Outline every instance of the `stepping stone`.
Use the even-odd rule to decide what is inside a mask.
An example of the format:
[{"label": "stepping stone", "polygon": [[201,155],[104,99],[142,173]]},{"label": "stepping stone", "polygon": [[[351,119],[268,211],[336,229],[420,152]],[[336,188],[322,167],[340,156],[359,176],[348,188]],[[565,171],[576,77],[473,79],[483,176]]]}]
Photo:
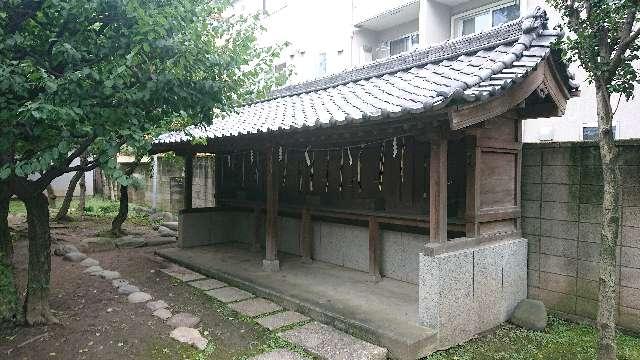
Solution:
[{"label": "stepping stone", "polygon": [[207,291],[205,293],[210,296],[222,302],[227,303],[248,299],[254,297],[254,295],[250,293],[240,289],[232,287],[226,287]]},{"label": "stepping stone", "polygon": [[69,253],[79,253],[79,251],[77,247],[73,245],[67,244],[55,244],[51,246],[54,248],[53,251],[54,255],[59,256],[64,256]]},{"label": "stepping stone", "polygon": [[325,325],[316,322],[312,322],[301,327],[290,330],[280,334],[280,337],[290,342],[299,346],[323,359],[376,360],[384,360],[387,356],[387,350],[354,337]]},{"label": "stepping stone", "polygon": [[178,231],[178,227],[179,223],[177,222],[165,222],[161,225],[169,229],[174,231]]},{"label": "stepping stone", "polygon": [[170,337],[180,342],[185,343],[192,345],[200,350],[204,350],[207,346],[208,340],[201,336],[198,330],[193,328],[185,327],[179,327],[170,332]]},{"label": "stepping stone", "polygon": [[82,240],[79,245],[79,249],[89,253],[105,251],[114,250],[115,248],[115,242],[110,238],[87,238],[89,239]]},{"label": "stepping stone", "polygon": [[171,311],[165,308],[161,308],[156,310],[151,314],[163,320],[166,320],[172,317],[172,315]]},{"label": "stepping stone", "polygon": [[147,245],[144,239],[129,237],[125,237],[115,241],[115,246],[120,249],[125,248],[134,248],[143,247]]},{"label": "stepping stone", "polygon": [[159,269],[164,273],[177,279],[186,282],[196,280],[205,279],[205,276],[185,268],[179,267],[174,267],[167,269]]},{"label": "stepping stone", "polygon": [[79,252],[70,252],[72,253],[68,253],[63,256],[63,260],[76,263],[80,262],[86,259],[87,255],[84,254]]},{"label": "stepping stone", "polygon": [[119,287],[118,288],[118,293],[120,294],[129,295],[135,293],[140,292],[140,289],[136,286],[130,284],[126,284]]},{"label": "stepping stone", "polygon": [[100,265],[98,264],[100,263],[96,260],[92,258],[87,258],[80,262],[80,265],[87,267],[96,266]]},{"label": "stepping stone", "polygon": [[155,311],[159,309],[166,308],[169,306],[165,301],[161,300],[156,300],[158,301],[148,302],[146,305],[146,307],[152,311]]},{"label": "stepping stone", "polygon": [[272,302],[262,298],[254,298],[247,300],[230,304],[230,308],[246,316],[253,317],[269,313],[276,311],[282,310],[282,307]]},{"label": "stepping stone", "polygon": [[175,238],[162,237],[160,238],[154,238],[146,239],[146,245],[149,247],[159,246],[168,244],[172,244],[176,242],[178,240]]},{"label": "stepping stone", "polygon": [[167,324],[171,326],[176,328],[181,327],[191,327],[195,326],[200,322],[200,318],[189,313],[177,313],[167,320]]},{"label": "stepping stone", "polygon": [[104,269],[99,266],[91,266],[84,270],[84,273],[87,273],[92,275],[95,273],[97,273],[103,271]]},{"label": "stepping stone", "polygon": [[131,303],[137,303],[146,302],[152,299],[152,296],[146,293],[142,292],[135,292],[128,295],[128,301]]},{"label": "stepping stone", "polygon": [[129,284],[128,280],[122,279],[114,279],[112,282],[113,287],[118,288],[124,285],[129,285]]},{"label": "stepping stone", "polygon": [[256,322],[270,330],[274,330],[281,327],[297,323],[304,321],[309,320],[309,318],[299,313],[291,311],[285,311],[285,312],[273,314],[266,317],[260,318],[255,319]]},{"label": "stepping stone", "polygon": [[176,237],[177,233],[174,231],[166,227],[162,226],[161,225],[158,229],[158,232],[161,237]]},{"label": "stepping stone", "polygon": [[188,284],[199,289],[204,290],[210,290],[228,286],[227,285],[227,284],[223,282],[213,279],[207,279],[203,280],[199,280],[190,282]]},{"label": "stepping stone", "polygon": [[108,280],[112,280],[117,279],[121,277],[119,272],[115,271],[104,270],[96,274],[99,276],[103,279]]},{"label": "stepping stone", "polygon": [[284,349],[280,349],[282,350],[277,350],[266,353],[251,358],[248,360],[305,360],[305,358],[294,352]]}]

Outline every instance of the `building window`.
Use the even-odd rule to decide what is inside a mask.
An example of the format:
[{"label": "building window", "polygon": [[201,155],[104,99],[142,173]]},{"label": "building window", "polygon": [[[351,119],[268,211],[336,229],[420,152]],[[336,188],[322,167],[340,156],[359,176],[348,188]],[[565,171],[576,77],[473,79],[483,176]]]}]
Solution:
[{"label": "building window", "polygon": [[326,75],[327,71],[327,54],[325,53],[321,53],[320,52],[319,57],[317,72],[317,76],[322,76]]},{"label": "building window", "polygon": [[455,37],[467,35],[487,30],[491,28],[516,19],[520,16],[520,6],[518,2],[512,0],[510,1],[504,1],[475,9],[452,17],[452,33]]},{"label": "building window", "polygon": [[[599,132],[598,127],[583,127],[583,133],[582,137],[583,141],[598,141],[599,139]],[[612,131],[614,135],[614,138],[617,138],[616,130],[616,126],[612,126]]]},{"label": "building window", "polygon": [[411,50],[415,48],[419,45],[419,36],[418,32],[413,34],[409,34],[402,37],[398,39],[392,40],[388,42],[389,53],[391,57],[392,56]]}]

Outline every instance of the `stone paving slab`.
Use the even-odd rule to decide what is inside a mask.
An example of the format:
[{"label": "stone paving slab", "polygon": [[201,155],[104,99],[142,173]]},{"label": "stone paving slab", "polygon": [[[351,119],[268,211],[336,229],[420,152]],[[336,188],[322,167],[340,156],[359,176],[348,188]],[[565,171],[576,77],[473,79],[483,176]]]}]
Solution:
[{"label": "stone paving slab", "polygon": [[276,311],[282,310],[282,307],[268,300],[261,298],[255,298],[235,303],[229,305],[232,309],[246,316],[254,317],[269,313]]},{"label": "stone paving slab", "polygon": [[188,284],[199,289],[204,290],[210,290],[224,287],[228,286],[226,283],[219,281],[215,279],[206,279],[202,280],[198,280],[189,282]]},{"label": "stone paving slab", "polygon": [[309,318],[299,313],[291,311],[285,311],[285,312],[273,314],[266,317],[260,318],[255,319],[259,324],[271,330],[273,330],[289,325],[301,322],[309,319]]},{"label": "stone paving slab", "polygon": [[248,360],[304,360],[305,358],[294,352],[287,350],[281,349],[283,350],[277,350],[266,353],[251,358]]},{"label": "stone paving slab", "polygon": [[175,266],[167,269],[160,269],[162,272],[179,280],[186,282],[203,279],[207,278],[203,275],[182,267]]},{"label": "stone paving slab", "polygon": [[207,291],[206,294],[222,302],[227,303],[248,299],[254,297],[254,295],[250,293],[240,289],[232,287],[226,287]]},{"label": "stone paving slab", "polygon": [[287,331],[279,335],[279,336],[288,341],[299,346],[323,359],[340,360],[384,360],[387,356],[387,350],[359,339],[325,325],[316,322],[312,322],[301,327]]}]

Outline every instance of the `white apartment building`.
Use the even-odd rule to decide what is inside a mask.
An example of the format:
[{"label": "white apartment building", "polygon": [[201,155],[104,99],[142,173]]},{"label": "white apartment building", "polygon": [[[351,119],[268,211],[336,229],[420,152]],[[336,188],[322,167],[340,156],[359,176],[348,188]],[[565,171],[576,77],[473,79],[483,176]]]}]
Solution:
[{"label": "white apartment building", "polygon": [[[442,42],[458,36],[482,31],[527,14],[534,6],[541,6],[548,10],[551,24],[557,24],[561,18],[542,0],[328,0],[322,1],[300,0],[238,0],[234,5],[235,11],[248,12],[264,11],[267,16],[265,25],[268,30],[261,41],[267,44],[287,42],[288,46],[280,58],[279,66],[288,66],[294,71],[289,84],[308,81],[372,62],[379,59],[400,54]],[[565,115],[560,118],[527,120],[523,124],[523,138],[525,142],[593,140],[597,133],[595,89],[586,82],[586,74],[579,67],[573,66],[577,81],[581,83],[581,96],[570,100]],[[620,139],[640,138],[640,88],[636,98],[626,101],[615,96],[612,100],[615,110],[614,122],[616,137]]]}]

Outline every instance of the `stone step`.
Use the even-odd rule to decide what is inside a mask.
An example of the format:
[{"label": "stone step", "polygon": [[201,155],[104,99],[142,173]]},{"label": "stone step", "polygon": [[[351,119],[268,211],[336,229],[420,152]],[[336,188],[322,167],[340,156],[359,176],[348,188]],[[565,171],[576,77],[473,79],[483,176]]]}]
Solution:
[{"label": "stone step", "polygon": [[298,354],[284,349],[276,350],[256,356],[249,359],[250,360],[304,360],[304,358]]},{"label": "stone step", "polygon": [[290,330],[280,334],[279,336],[284,339],[303,348],[307,351],[317,356],[322,359],[331,360],[383,360],[387,358],[387,350],[380,347],[361,340],[328,326],[316,322],[312,322],[301,327]]},{"label": "stone step", "polygon": [[255,319],[256,322],[270,330],[275,330],[282,327],[302,322],[303,321],[309,320],[309,318],[299,313],[291,311],[287,311],[279,313],[274,314],[264,317]]}]

